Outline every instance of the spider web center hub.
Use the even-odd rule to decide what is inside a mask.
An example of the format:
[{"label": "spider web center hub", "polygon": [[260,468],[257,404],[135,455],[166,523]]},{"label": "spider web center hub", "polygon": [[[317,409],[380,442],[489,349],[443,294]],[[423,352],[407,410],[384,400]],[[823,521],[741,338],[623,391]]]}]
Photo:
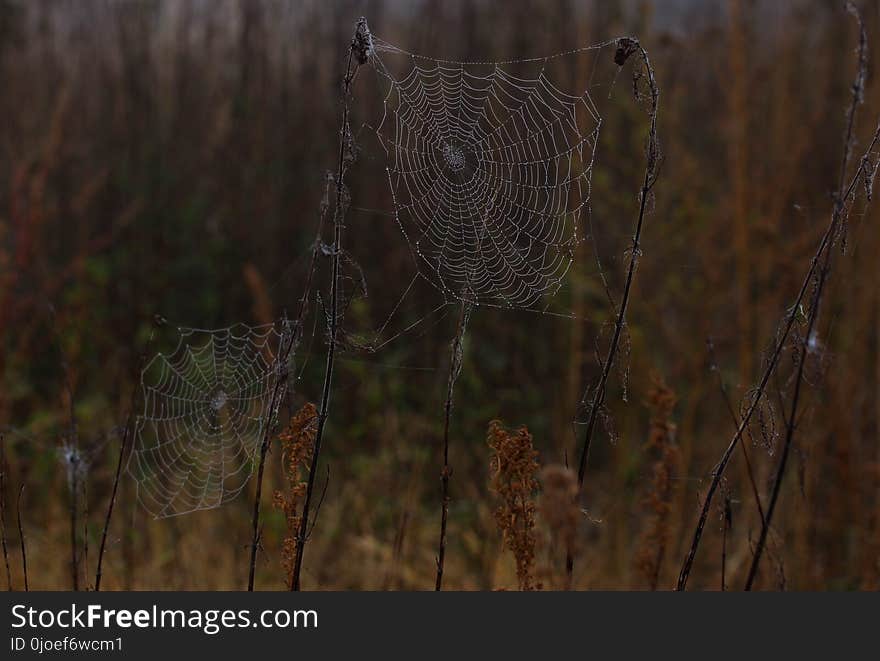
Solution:
[{"label": "spider web center hub", "polygon": [[228,400],[228,396],[224,390],[220,389],[212,396],[210,404],[212,408],[215,412],[218,412],[224,407]]},{"label": "spider web center hub", "polygon": [[446,144],[443,149],[443,156],[446,163],[451,171],[457,173],[463,171],[467,164],[467,158],[464,150],[461,146],[453,144]]}]

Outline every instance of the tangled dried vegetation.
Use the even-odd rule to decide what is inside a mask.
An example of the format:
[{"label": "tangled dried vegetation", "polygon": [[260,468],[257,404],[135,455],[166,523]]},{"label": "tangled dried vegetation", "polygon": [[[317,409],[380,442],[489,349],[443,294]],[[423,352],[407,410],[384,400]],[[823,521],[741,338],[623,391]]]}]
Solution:
[{"label": "tangled dried vegetation", "polygon": [[282,544],[282,564],[288,576],[288,581],[292,580],[295,558],[299,542],[298,533],[301,523],[300,507],[307,488],[307,477],[313,453],[316,434],[318,413],[314,404],[306,403],[291,419],[287,427],[280,433],[278,438],[282,453],[282,464],[287,484],[286,493],[278,490],[273,494],[273,505],[284,513],[287,526],[287,533]]}]

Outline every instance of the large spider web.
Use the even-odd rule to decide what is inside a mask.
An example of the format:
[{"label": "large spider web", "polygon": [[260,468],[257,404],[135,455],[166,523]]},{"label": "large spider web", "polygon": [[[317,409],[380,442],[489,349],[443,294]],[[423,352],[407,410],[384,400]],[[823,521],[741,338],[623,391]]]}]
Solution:
[{"label": "large spider web", "polygon": [[181,329],[177,346],[171,354],[158,353],[142,371],[143,413],[136,420],[134,445],[127,468],[138,484],[138,497],[146,509],[158,519],[217,507],[238,495],[252,473],[267,426],[274,423],[279,401],[275,387],[282,375],[279,356],[283,335],[274,325],[252,327],[240,324],[220,330]]},{"label": "large spider web", "polygon": [[367,58],[388,88],[383,100],[383,115],[375,130],[387,156],[387,170],[396,219],[416,258],[420,274],[443,293],[444,299],[514,308],[528,308],[559,289],[574,258],[580,213],[589,200],[591,172],[601,120],[588,92],[570,93],[556,84],[559,60],[600,47],[589,47],[547,57],[499,62],[460,62],[415,56],[372,35]]}]

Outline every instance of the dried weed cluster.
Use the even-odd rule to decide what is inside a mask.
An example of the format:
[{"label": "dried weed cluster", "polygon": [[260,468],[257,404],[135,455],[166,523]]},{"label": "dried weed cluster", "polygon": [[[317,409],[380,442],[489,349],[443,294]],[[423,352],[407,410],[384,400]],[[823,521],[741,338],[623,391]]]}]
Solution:
[{"label": "dried weed cluster", "polygon": [[287,484],[287,492],[275,491],[273,498],[273,505],[284,513],[287,526],[287,533],[282,544],[282,564],[288,575],[288,580],[292,580],[294,562],[298,545],[298,533],[301,523],[300,505],[307,489],[307,477],[312,457],[316,435],[318,411],[313,403],[306,403],[291,419],[286,429],[279,434],[279,441],[282,451],[282,464]]},{"label": "dried weed cluster", "polygon": [[536,496],[539,486],[536,477],[539,467],[532,437],[525,426],[513,431],[506,430],[498,420],[490,422],[486,441],[493,452],[490,461],[490,488],[502,502],[493,515],[506,543],[515,556],[520,590],[531,590],[535,588],[536,537],[535,532]]}]

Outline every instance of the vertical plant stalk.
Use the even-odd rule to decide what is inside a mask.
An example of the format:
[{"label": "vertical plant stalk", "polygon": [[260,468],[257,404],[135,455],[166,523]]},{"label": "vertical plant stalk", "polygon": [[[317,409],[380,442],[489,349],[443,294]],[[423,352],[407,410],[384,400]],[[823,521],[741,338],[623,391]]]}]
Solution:
[{"label": "vertical plant stalk", "polygon": [[[128,444],[133,415],[130,413],[123,432],[111,494],[105,519],[97,559],[95,582],[95,591],[99,592],[101,587],[103,560],[110,525],[118,490],[122,467]],[[132,409],[134,405],[135,394],[132,394]],[[136,384],[133,391],[137,392]]]},{"label": "vertical plant stalk", "polygon": [[79,591],[79,565],[77,533],[79,505],[78,498],[79,491],[78,484],[81,469],[78,445],[78,430],[75,415],[72,384],[70,380],[68,368],[65,359],[65,380],[69,403],[69,447],[66,451],[66,459],[68,475],[70,536],[71,554],[70,566],[73,591]]},{"label": "vertical plant stalk", "polygon": [[[320,210],[316,236],[313,246],[305,286],[297,316],[290,329],[285,328],[280,349],[278,363],[279,371],[273,392],[271,403],[270,416],[274,416],[274,412],[279,406],[286,386],[289,394],[292,389],[286,377],[290,359],[301,341],[313,282],[321,247],[321,238],[326,217],[328,193],[331,178],[328,177]],[[262,486],[266,459],[270,443],[272,425],[267,423],[261,445],[252,521],[252,539],[249,568],[248,591],[253,591],[254,587],[257,554],[260,543],[260,521]]]},{"label": "vertical plant stalk", "polygon": [[[722,375],[715,359],[714,350],[714,345],[710,337],[707,341],[707,346],[711,362],[710,369],[716,373],[718,377],[719,388],[724,402],[733,422],[734,429],[738,428],[739,421],[737,415],[733,406]],[[739,442],[742,452],[752,492],[762,525],[765,520],[764,508],[763,507],[749,454],[744,439],[741,437]]]},{"label": "vertical plant stalk", "polygon": [[[632,287],[641,249],[640,244],[649,195],[657,179],[659,159],[659,144],[657,132],[657,120],[660,91],[655,79],[654,71],[646,51],[635,38],[620,38],[617,43],[615,62],[621,67],[631,55],[638,51],[644,66],[650,93],[650,122],[646,147],[646,166],[639,196],[640,200],[638,216],[631,242],[629,263],[623,292],[615,323],[613,335],[602,368],[600,379],[594,390],[579,460],[578,477],[578,493],[579,497],[583,487],[591,443],[599,413],[604,405],[607,383],[612,369],[626,321],[626,315]],[[572,582],[574,557],[569,551],[566,558],[566,570],[568,585]]]},{"label": "vertical plant stalk", "polygon": [[0,544],[2,544],[2,550],[5,566],[7,581],[7,591],[13,591],[7,544],[6,509],[6,466],[5,443],[5,436],[0,433]]},{"label": "vertical plant stalk", "polygon": [[[682,566],[676,588],[680,591],[685,589],[701,539],[713,498],[736,445],[740,440],[754,413],[760,404],[770,378],[775,370],[786,342],[821,261],[827,257],[825,252],[833,249],[846,208],[846,201],[853,196],[860,181],[864,182],[870,174],[866,169],[869,165],[868,157],[874,150],[880,139],[880,126],[879,124],[849,185],[843,194],[836,200],[829,224],[820,241],[793,305],[789,308],[782,331],[778,336],[769,361],[755,392],[755,397],[740,422],[736,432],[725,450],[712,474],[712,479],[703,502],[691,545]],[[769,505],[765,518],[765,525],[771,517]]]},{"label": "vertical plant stalk", "polygon": [[297,592],[301,587],[301,575],[304,551],[309,535],[309,515],[323,436],[328,416],[338,330],[340,276],[345,209],[344,196],[344,180],[347,169],[346,151],[350,149],[352,138],[349,125],[349,110],[351,86],[358,67],[367,61],[371,47],[371,39],[366,20],[362,18],[357,22],[356,32],[349,47],[342,91],[342,114],[336,179],[336,192],[333,218],[334,228],[331,273],[328,330],[328,344],[323,385],[314,447],[298,534],[291,589]]},{"label": "vertical plant stalk", "polygon": [[[803,382],[803,373],[815,325],[819,316],[822,297],[830,270],[834,251],[833,240],[826,246],[823,264],[819,274],[808,318],[805,337],[801,338],[795,383],[783,447],[773,484],[766,517],[763,522],[744,589],[748,591],[753,587],[780,491],[797,424],[797,414]],[[845,206],[850,193],[844,196],[843,187],[854,144],[854,131],[857,109],[863,98],[867,64],[867,37],[861,15],[855,5],[847,2],[847,10],[855,17],[859,31],[859,41],[857,71],[852,87],[852,95],[847,114],[847,123],[840,171],[832,215],[839,220],[845,218]],[[859,173],[865,165],[859,166]]]},{"label": "vertical plant stalk", "polygon": [[115,504],[125,456],[130,440],[133,435],[134,413],[138,390],[139,377],[145,365],[148,352],[153,340],[155,329],[153,329],[141,354],[136,372],[129,406],[129,410],[122,436],[119,453],[114,475],[114,479],[101,537],[97,559],[94,591],[100,591],[103,573],[103,559]]},{"label": "vertical plant stalk", "polygon": [[78,505],[77,472],[79,468],[77,459],[75,457],[71,459],[72,468],[68,469],[72,476],[69,484],[70,498],[69,514],[71,555],[70,564],[72,587],[72,591],[79,591],[78,574],[78,566],[79,562],[77,544],[77,519]]},{"label": "vertical plant stalk", "polygon": [[68,399],[68,436],[64,450],[64,458],[68,484],[69,498],[70,552],[71,552],[70,565],[72,591],[79,591],[79,563],[77,537],[77,523],[79,507],[78,498],[78,480],[81,468],[78,438],[78,429],[75,410],[73,386],[70,374],[70,369],[56,324],[56,313],[54,307],[50,303],[48,307],[57,348],[61,356],[62,367],[64,374],[64,385]]},{"label": "vertical plant stalk", "polygon": [[265,426],[261,443],[252,519],[252,539],[250,547],[249,573],[247,591],[252,592],[254,588],[257,555],[260,544],[261,531],[260,527],[261,497],[265,463],[276,413],[287,380],[281,370],[286,370],[287,357],[293,344],[293,338],[288,336],[288,329],[285,328],[283,332],[278,360],[276,366],[276,377],[273,389],[268,416]]},{"label": "vertical plant stalk", "polygon": [[[712,474],[712,479],[703,502],[691,545],[683,563],[676,589],[681,590],[685,589],[701,539],[713,498],[730,459],[753,415],[760,404],[768,382],[776,367],[790,332],[820,261],[826,250],[832,247],[832,237],[838,229],[840,218],[839,214],[833,214],[830,224],[823,235],[794,303],[789,309],[782,332],[778,336],[767,367],[764,372],[757,388],[754,400],[745,413],[732,439],[722,455]],[[848,199],[854,192],[859,178],[865,170],[861,165],[843,198]],[[879,125],[873,139],[866,153],[871,152],[880,140],[880,127]]]},{"label": "vertical plant stalk", "polygon": [[25,486],[23,483],[20,487],[17,502],[17,522],[19,535],[20,547],[22,561],[24,588],[25,592],[29,592],[29,587],[27,563],[26,544],[23,530],[21,512],[21,502]]},{"label": "vertical plant stalk", "polygon": [[729,497],[725,497],[724,506],[722,514],[722,538],[721,561],[721,582],[720,587],[722,592],[726,591],[727,540],[728,534],[732,527],[732,516],[731,501]]},{"label": "vertical plant stalk", "polygon": [[81,532],[82,538],[82,551],[80,557],[80,561],[83,567],[83,577],[85,584],[84,589],[88,592],[88,578],[87,578],[89,562],[89,556],[88,525],[90,516],[88,494],[88,485],[87,476],[84,475],[80,481],[81,491],[82,513],[82,528]]},{"label": "vertical plant stalk", "polygon": [[452,471],[449,461],[449,442],[451,415],[453,404],[455,383],[462,369],[463,357],[463,340],[473,304],[463,298],[456,334],[451,345],[450,361],[444,410],[443,461],[441,472],[441,517],[436,568],[435,591],[441,591],[444,571],[448,514],[450,498],[449,491],[449,484]]}]

